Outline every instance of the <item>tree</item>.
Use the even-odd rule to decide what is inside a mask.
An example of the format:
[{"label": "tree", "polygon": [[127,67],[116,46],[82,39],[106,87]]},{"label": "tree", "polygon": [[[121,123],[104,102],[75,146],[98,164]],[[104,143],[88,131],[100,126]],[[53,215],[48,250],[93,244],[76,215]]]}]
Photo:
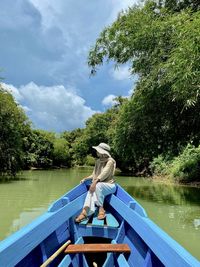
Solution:
[{"label": "tree", "polygon": [[27,168],[33,167],[40,168],[48,168],[52,166],[53,162],[53,143],[55,139],[55,137],[53,133],[48,132],[41,130],[31,130],[28,135],[24,138],[24,150],[25,154],[24,161],[24,166]]},{"label": "tree", "polygon": [[[145,6],[136,6],[120,13],[116,21],[110,26],[104,29],[97,40],[95,45],[90,51],[88,59],[88,64],[92,69],[92,73],[95,74],[98,66],[103,64],[105,59],[114,61],[118,65],[126,63],[130,63],[132,74],[137,74],[139,78],[136,88],[130,100],[122,105],[112,134],[114,149],[125,165],[139,171],[146,165],[156,156],[161,153],[170,153],[174,155],[179,153],[182,146],[185,146],[188,141],[192,140],[198,143],[200,138],[200,121],[199,117],[200,103],[199,93],[200,75],[200,12],[197,7],[192,10],[183,8],[190,7],[194,7],[196,1],[183,1],[184,6],[180,6],[178,1],[160,1],[158,4],[154,1],[146,1]],[[176,2],[176,11],[172,7],[174,2]]]},{"label": "tree", "polygon": [[68,168],[71,164],[71,160],[69,148],[69,143],[63,138],[57,138],[54,140],[53,147],[54,147],[53,152],[53,164],[56,166],[68,166]]},{"label": "tree", "polygon": [[18,170],[22,167],[23,159],[23,138],[30,129],[30,124],[25,114],[21,108],[17,105],[13,98],[11,94],[5,90],[4,90],[1,85],[0,90],[0,175],[11,175],[11,176],[15,175]]},{"label": "tree", "polygon": [[181,96],[185,107],[189,106],[195,103],[199,94],[199,90],[198,86],[200,81],[200,67],[198,63],[200,58],[200,12],[192,12],[187,10],[174,14],[164,8],[157,10],[157,6],[154,2],[150,1],[143,7],[137,7],[129,8],[126,12],[122,12],[114,23],[109,27],[105,28],[96,42],[95,46],[91,49],[89,54],[88,63],[92,68],[94,74],[97,66],[103,64],[105,57],[108,60],[113,60],[118,64],[123,64],[129,62],[132,64],[131,71],[138,74],[143,85],[141,90],[147,90],[153,86],[159,86],[163,84],[168,84],[169,89],[172,89],[171,101]]},{"label": "tree", "polygon": [[109,130],[113,122],[117,115],[117,113],[118,107],[117,106],[108,110],[104,113],[97,113],[87,120],[86,124],[86,128],[84,130],[81,136],[77,138],[73,144],[73,155],[74,159],[77,164],[84,164],[86,159],[87,154],[94,155],[95,157],[92,147],[93,146],[97,145],[102,142],[112,144],[112,140],[110,139],[111,131]]}]

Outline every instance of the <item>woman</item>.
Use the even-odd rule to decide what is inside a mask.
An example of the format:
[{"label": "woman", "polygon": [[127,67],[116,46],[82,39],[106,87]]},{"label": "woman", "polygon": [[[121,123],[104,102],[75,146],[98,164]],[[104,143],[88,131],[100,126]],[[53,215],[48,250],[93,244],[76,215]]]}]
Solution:
[{"label": "woman", "polygon": [[116,189],[115,183],[113,179],[114,171],[115,173],[116,164],[115,160],[111,157],[110,153],[110,146],[104,143],[101,143],[97,146],[93,146],[97,153],[98,158],[95,164],[94,170],[91,176],[85,178],[80,181],[83,182],[88,179],[92,179],[92,183],[86,196],[82,212],[80,214],[75,220],[78,223],[84,220],[95,211],[95,204],[99,207],[98,219],[102,221],[105,217],[105,211],[103,207],[104,198],[108,195],[114,193]]}]

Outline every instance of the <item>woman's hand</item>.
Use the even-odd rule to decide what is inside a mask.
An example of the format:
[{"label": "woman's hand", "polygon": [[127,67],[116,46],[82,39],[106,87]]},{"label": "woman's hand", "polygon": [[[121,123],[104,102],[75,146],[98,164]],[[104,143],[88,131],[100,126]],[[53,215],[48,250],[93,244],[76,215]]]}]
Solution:
[{"label": "woman's hand", "polygon": [[80,182],[80,183],[84,183],[86,179],[84,177]]},{"label": "woman's hand", "polygon": [[93,182],[90,187],[89,190],[91,193],[95,192],[96,186],[96,182]]}]

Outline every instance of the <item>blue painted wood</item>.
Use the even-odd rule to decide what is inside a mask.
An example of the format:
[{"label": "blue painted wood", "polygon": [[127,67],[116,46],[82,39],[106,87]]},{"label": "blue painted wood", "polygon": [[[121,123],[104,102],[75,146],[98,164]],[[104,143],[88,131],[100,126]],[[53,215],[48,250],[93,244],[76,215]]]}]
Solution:
[{"label": "blue painted wood", "polygon": [[118,228],[114,228],[102,227],[87,225],[87,227],[80,225],[76,225],[79,237],[80,236],[90,236],[103,237],[112,239],[116,238],[116,237],[118,233]]},{"label": "blue painted wood", "polygon": [[[74,267],[81,266],[85,267],[89,267],[88,265],[85,257],[84,254],[78,253],[80,254],[75,255],[79,258],[78,264],[75,264]],[[78,239],[75,244],[83,244],[84,242],[83,238],[82,237],[78,238]]]},{"label": "blue painted wood", "polygon": [[126,267],[130,267],[130,266],[127,261],[123,254],[120,254],[117,259],[118,266],[121,267],[121,266]]},{"label": "blue painted wood", "polygon": [[[104,261],[103,267],[107,267],[114,266],[114,253],[107,253],[107,257],[105,263]],[[115,239],[113,240],[112,241],[112,242],[110,243],[115,244],[117,243]]]},{"label": "blue painted wood", "polygon": [[87,225],[87,224],[89,220],[89,218],[86,219],[79,223],[81,225]]},{"label": "blue painted wood", "polygon": [[[128,260],[129,266],[166,266],[187,267],[191,266],[196,267],[200,267],[200,263],[175,241],[171,238],[148,218],[144,210],[136,200],[135,200],[118,185],[117,190],[115,194],[105,198],[108,203],[108,207],[117,219],[122,222],[119,228],[93,226],[75,225],[72,217],[81,209],[87,192],[87,184],[84,183],[78,186],[73,190],[63,196],[51,205],[50,211],[41,216],[32,223],[19,231],[4,241],[0,242],[0,266],[3,267],[29,267],[39,266],[51,251],[54,251],[69,235],[76,240],[78,236],[90,236],[105,237],[115,239],[114,242],[126,243],[130,246],[132,251]],[[73,257],[70,266],[88,266],[84,257],[80,258]],[[106,262],[112,261],[110,256]],[[50,244],[47,251],[46,244]],[[114,264],[118,260],[114,258]],[[53,262],[51,266],[55,266]],[[150,249],[148,253],[148,246]]]},{"label": "blue painted wood", "polygon": [[[127,243],[129,246],[131,250],[131,254],[129,256],[128,261],[131,266],[133,262],[134,263],[133,266],[143,266],[147,251],[148,251],[148,247],[136,232],[125,222],[125,235],[123,240],[122,243]],[[160,264],[157,266],[161,267]]]},{"label": "blue painted wood", "polygon": [[119,227],[119,223],[118,222],[115,218],[111,213],[106,212],[106,223],[108,227],[118,228]]},{"label": "blue painted wood", "polygon": [[114,262],[113,253],[107,253],[107,257],[102,267],[107,267],[114,266]]},{"label": "blue painted wood", "polygon": [[67,240],[65,239],[69,239],[70,235],[69,228],[69,224],[70,223],[66,222],[65,223],[61,225],[61,226],[56,229],[56,234],[59,245],[60,244],[64,243]]},{"label": "blue painted wood", "polygon": [[46,248],[43,241],[42,243],[41,241],[40,246],[40,247],[42,254],[42,262],[45,262],[48,258],[46,254],[46,252],[45,248]]},{"label": "blue painted wood", "polygon": [[48,212],[54,212],[63,207],[70,202],[69,198],[65,196],[64,196],[60,198],[51,204],[48,209]]},{"label": "blue painted wood", "polygon": [[114,207],[129,224],[139,235],[163,263],[165,265],[171,267],[178,266],[187,267],[192,266],[199,267],[200,263],[182,247],[174,240],[170,237],[156,225],[152,221],[147,218],[141,217],[138,213],[131,209],[128,210],[128,206],[124,203],[113,194],[110,198],[110,205]]},{"label": "blue painted wood", "polygon": [[148,217],[148,216],[144,208],[138,203],[134,201],[130,201],[128,205],[131,209],[135,210],[140,216],[144,217]]},{"label": "blue painted wood", "polygon": [[[79,266],[79,260],[77,260],[77,258],[80,256],[76,255],[70,254],[72,255],[66,255],[63,259],[58,266],[59,267],[67,267],[71,264],[73,264],[73,259],[76,265],[77,264],[76,266]],[[77,244],[83,244],[84,242],[83,238],[81,237],[74,243]],[[76,260],[74,260],[74,258],[75,256],[76,258]]]},{"label": "blue painted wood", "polygon": [[30,224],[26,226],[19,231],[14,234],[10,237],[1,242],[0,249],[0,266],[13,267],[21,260],[32,250],[61,225],[71,217],[79,210],[82,208],[83,202],[85,198],[86,193],[85,193],[62,208],[57,211],[53,213],[48,213],[48,212],[41,216]]},{"label": "blue painted wood", "polygon": [[120,225],[118,233],[115,239],[113,240],[117,243],[122,243],[124,239],[125,235],[125,232],[124,221],[122,221],[121,225]]},{"label": "blue painted wood", "polygon": [[151,257],[151,253],[150,248],[147,252],[147,254],[145,258],[144,266],[142,267],[153,267]]},{"label": "blue painted wood", "polygon": [[133,197],[128,194],[121,186],[117,185],[117,188],[115,194],[117,197],[118,198],[126,204],[129,205],[127,204],[131,201],[136,201]]},{"label": "blue painted wood", "polygon": [[[36,267],[40,266],[40,265],[42,261],[42,252],[40,248],[40,246],[37,246],[36,248],[32,250],[30,254],[29,254],[21,261],[17,264],[16,265],[12,265],[12,267]],[[6,267],[9,265],[2,265],[0,264],[1,267]]]},{"label": "blue painted wood", "polygon": [[67,267],[71,264],[72,260],[70,255],[66,255],[59,265],[57,266],[60,267]]},{"label": "blue painted wood", "polygon": [[[60,227],[54,232],[50,235],[40,244],[41,246],[42,251],[45,256],[43,259],[43,262],[52,255],[58,249],[66,242],[66,238],[69,239],[69,235],[67,235],[66,232],[65,226],[63,225]],[[51,265],[51,266],[55,266],[59,263],[62,258],[60,254],[53,262]],[[63,237],[62,231],[66,234],[64,238],[63,240]],[[67,233],[69,234],[69,232]]]},{"label": "blue painted wood", "polygon": [[63,205],[64,206],[70,202],[69,198],[67,197],[62,197],[62,201]]},{"label": "blue painted wood", "polygon": [[85,185],[89,187],[92,182],[92,177],[91,179],[87,179],[84,183],[85,183]]},{"label": "blue painted wood", "polygon": [[68,197],[70,201],[74,200],[75,199],[81,195],[87,192],[87,187],[85,183],[83,183],[79,184],[79,185],[75,187],[64,195],[63,197]]},{"label": "blue painted wood", "polygon": [[[89,266],[86,259],[84,255],[82,255],[83,263],[83,267],[89,267]],[[80,255],[80,254],[79,253],[79,255]]]},{"label": "blue painted wood", "polygon": [[89,221],[89,217],[78,224],[83,225],[87,225],[88,221]]},{"label": "blue painted wood", "polygon": [[63,205],[62,199],[60,199],[52,203],[48,209],[48,212],[52,212],[56,211],[64,206]]},{"label": "blue painted wood", "polygon": [[104,220],[100,220],[97,218],[98,214],[98,211],[96,210],[93,217],[92,221],[92,225],[94,226],[98,226],[103,227],[104,225]]},{"label": "blue painted wood", "polygon": [[69,198],[67,197],[62,197],[60,198],[51,204],[48,209],[48,212],[54,212],[61,208],[70,202]]}]

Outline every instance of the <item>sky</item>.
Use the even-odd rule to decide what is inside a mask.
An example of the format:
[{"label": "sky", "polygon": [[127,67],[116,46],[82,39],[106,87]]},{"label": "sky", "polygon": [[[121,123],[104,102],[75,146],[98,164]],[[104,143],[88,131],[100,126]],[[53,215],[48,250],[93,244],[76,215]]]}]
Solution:
[{"label": "sky", "polygon": [[3,86],[12,93],[16,101],[25,111],[27,115],[33,123],[33,127],[51,131],[60,132],[67,130],[72,130],[79,127],[84,127],[86,120],[97,112],[103,112],[114,104],[113,98],[117,96],[130,96],[135,84],[136,78],[130,76],[129,67],[125,65],[115,69],[112,62],[104,64],[99,70],[95,76],[90,77],[90,70],[87,64],[87,58],[89,50],[95,43],[95,41],[102,30],[116,19],[118,14],[121,10],[133,5],[136,0],[79,0],[75,1],[69,0],[0,0],[0,34],[1,38],[0,47],[0,65],[1,71],[0,76],[4,78],[3,82]]}]

